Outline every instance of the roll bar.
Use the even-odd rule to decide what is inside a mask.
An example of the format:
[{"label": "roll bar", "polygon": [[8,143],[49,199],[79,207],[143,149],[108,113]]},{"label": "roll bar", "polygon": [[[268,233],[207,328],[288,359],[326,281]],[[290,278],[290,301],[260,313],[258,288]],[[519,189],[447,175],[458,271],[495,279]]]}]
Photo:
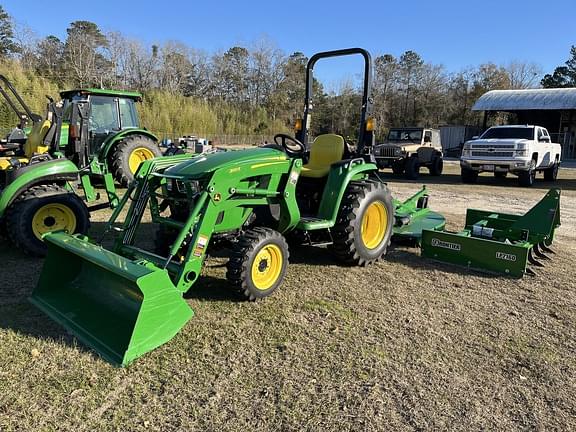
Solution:
[{"label": "roll bar", "polygon": [[364,49],[360,48],[350,48],[345,49],[322,52],[315,54],[309,59],[306,69],[306,87],[304,115],[302,121],[302,129],[298,132],[297,137],[303,144],[307,145],[310,119],[310,115],[313,110],[313,68],[320,59],[353,55],[361,55],[364,59],[363,91],[362,100],[362,106],[357,148],[356,153],[362,154],[366,145],[372,145],[373,133],[368,138],[366,132],[366,122],[372,111],[372,105],[373,101],[371,93],[372,85],[372,63],[370,53]]}]

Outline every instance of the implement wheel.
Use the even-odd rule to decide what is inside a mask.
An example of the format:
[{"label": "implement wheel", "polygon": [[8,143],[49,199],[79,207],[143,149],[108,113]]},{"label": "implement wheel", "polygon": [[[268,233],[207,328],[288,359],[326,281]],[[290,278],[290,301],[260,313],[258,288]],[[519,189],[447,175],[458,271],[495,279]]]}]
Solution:
[{"label": "implement wheel", "polygon": [[141,162],[157,157],[162,156],[161,151],[155,141],[145,135],[134,134],[123,139],[114,147],[109,160],[110,169],[116,181],[125,187],[134,179],[134,176]]},{"label": "implement wheel", "polygon": [[86,234],[90,225],[88,209],[80,197],[58,185],[40,185],[31,188],[20,196],[8,209],[6,220],[7,229],[10,240],[20,249],[28,254],[36,256],[45,256],[47,248],[42,239],[42,235],[49,232],[64,230],[71,234],[76,233]]},{"label": "implement wheel", "polygon": [[334,242],[332,248],[338,258],[347,263],[357,265],[367,265],[385,255],[387,248],[390,243],[394,221],[394,208],[390,193],[384,184],[376,183],[358,183],[349,185],[345,193],[333,232]]},{"label": "implement wheel", "polygon": [[288,246],[283,236],[279,233],[271,229],[258,227],[245,232],[234,246],[230,259],[227,264],[227,279],[247,300],[254,301],[271,295],[282,282],[287,268],[289,255]]}]

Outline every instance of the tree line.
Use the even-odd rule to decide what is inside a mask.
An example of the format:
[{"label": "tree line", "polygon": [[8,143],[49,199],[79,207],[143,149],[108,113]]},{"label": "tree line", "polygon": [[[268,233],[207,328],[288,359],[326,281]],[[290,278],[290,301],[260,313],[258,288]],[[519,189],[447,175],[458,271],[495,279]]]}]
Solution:
[{"label": "tree line", "polygon": [[[264,38],[246,46],[235,46],[221,52],[209,53],[175,41],[148,46],[119,32],[103,32],[96,23],[76,20],[68,26],[64,41],[53,35],[38,39],[29,32],[14,27],[12,19],[0,6],[0,51],[1,69],[14,72],[15,67],[31,80],[42,79],[50,88],[95,87],[139,90],[146,96],[142,110],[143,123],[151,129],[176,134],[205,133],[256,134],[269,135],[290,129],[295,119],[302,114],[307,56],[300,52],[286,54],[271,41]],[[541,80],[543,73],[538,63],[515,61],[502,65],[486,63],[450,73],[441,65],[425,61],[418,53],[409,50],[398,56],[384,54],[374,57],[374,114],[380,137],[392,126],[422,126],[437,127],[444,124],[481,125],[481,117],[470,109],[481,94],[494,89],[521,89],[542,85],[548,87],[574,86],[576,78],[576,50],[573,46],[571,54],[574,58]],[[350,136],[356,135],[361,91],[353,82],[343,81],[337,89],[326,90],[320,82],[315,82],[315,113],[313,127],[315,133],[331,131]],[[31,94],[31,98],[40,98],[44,95]]]}]

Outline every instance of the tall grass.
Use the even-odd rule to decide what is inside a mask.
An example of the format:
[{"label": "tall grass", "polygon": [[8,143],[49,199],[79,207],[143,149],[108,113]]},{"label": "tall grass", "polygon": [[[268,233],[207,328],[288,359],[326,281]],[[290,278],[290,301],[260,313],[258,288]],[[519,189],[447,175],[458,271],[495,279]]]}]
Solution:
[{"label": "tall grass", "polygon": [[[4,75],[13,85],[33,112],[45,116],[47,100],[46,94],[56,99],[58,98],[58,88],[55,84],[31,72],[26,70],[16,61],[2,61],[0,64],[0,74]],[[18,118],[14,112],[7,104],[4,99],[0,97],[0,130],[5,133],[15,127],[18,122]]]},{"label": "tall grass", "polygon": [[[285,126],[280,120],[272,121],[264,108],[242,109],[220,101],[213,102],[191,98],[165,91],[151,90],[144,94],[143,103],[138,106],[142,125],[162,138],[167,137],[173,138],[184,135],[197,135],[209,138],[214,135],[232,135],[237,136],[260,135],[269,135],[286,130]],[[0,73],[7,77],[33,111],[43,116],[46,112],[47,94],[57,99],[59,90],[56,84],[22,67],[18,62],[12,61],[0,62]],[[17,117],[6,103],[4,98],[0,97],[0,132],[4,135],[18,123]]]}]

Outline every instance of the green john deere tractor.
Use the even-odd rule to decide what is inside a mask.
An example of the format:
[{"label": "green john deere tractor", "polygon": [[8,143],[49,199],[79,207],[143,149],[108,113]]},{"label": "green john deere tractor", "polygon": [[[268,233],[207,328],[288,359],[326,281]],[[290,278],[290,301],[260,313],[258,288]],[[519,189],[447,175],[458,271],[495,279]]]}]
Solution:
[{"label": "green john deere tractor", "polygon": [[[163,157],[143,162],[124,196],[108,222],[106,232],[116,232],[114,245],[109,250],[81,234],[51,232],[45,235],[48,253],[39,281],[31,297],[33,303],[112,363],[124,365],[170,340],[194,314],[182,295],[200,281],[205,257],[225,239],[230,243],[226,276],[232,288],[249,301],[271,296],[281,284],[288,267],[289,254],[298,253],[299,248],[289,249],[287,238],[314,246],[326,244],[336,258],[346,265],[366,265],[383,257],[393,236],[422,243],[424,233],[443,233],[444,217],[428,209],[426,188],[402,203],[392,200],[386,184],[379,179],[372,152],[374,122],[369,116],[371,106],[370,87],[372,70],[369,52],[356,48],[315,54],[308,63],[305,111],[296,138],[283,134],[276,135],[273,147],[215,153],[196,157],[187,154]],[[308,145],[308,132],[312,114],[313,99],[311,83],[314,65],[321,58],[360,54],[365,61],[363,98],[359,134],[354,147],[348,147],[341,135],[327,134],[318,136]],[[546,240],[552,233],[532,237],[522,234],[525,223],[512,223],[513,216],[477,213],[474,218],[488,228],[501,227],[496,240],[506,244],[510,224],[528,247],[530,240]],[[159,225],[155,248],[146,248],[138,240],[147,208],[153,224]],[[443,247],[437,240],[430,240],[431,247]],[[547,209],[547,218],[556,214]]]},{"label": "green john deere tractor", "polygon": [[[51,231],[63,230],[72,233],[86,233],[89,227],[89,211],[119,204],[114,179],[124,187],[131,181],[141,162],[161,155],[155,135],[140,127],[135,104],[141,99],[140,93],[95,89],[81,89],[61,92],[62,102],[49,101],[46,118],[33,113],[7,79],[0,75],[0,92],[19,118],[19,124],[0,145],[0,228],[19,249],[34,255],[43,255],[47,249],[42,240],[42,235]],[[87,207],[84,201],[91,202],[99,198],[93,186],[93,181],[104,183],[109,203]],[[84,200],[77,193],[79,186],[84,190]]]}]

